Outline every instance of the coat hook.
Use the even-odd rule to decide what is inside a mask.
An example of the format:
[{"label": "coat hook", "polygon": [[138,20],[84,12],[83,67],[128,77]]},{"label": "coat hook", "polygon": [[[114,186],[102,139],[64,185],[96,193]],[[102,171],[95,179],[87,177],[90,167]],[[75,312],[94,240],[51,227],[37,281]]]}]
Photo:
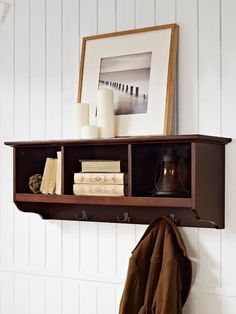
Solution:
[{"label": "coat hook", "polygon": [[124,212],[123,215],[123,217],[121,218],[118,216],[116,217],[118,222],[130,222],[131,220],[129,216],[128,212]]},{"label": "coat hook", "polygon": [[88,219],[87,212],[84,210],[82,210],[81,214],[83,215],[79,216],[78,214],[75,214],[75,218],[78,220],[83,221],[87,221]]},{"label": "coat hook", "polygon": [[181,219],[177,219],[174,213],[171,213],[169,216],[169,217],[177,226],[179,224],[180,220]]}]

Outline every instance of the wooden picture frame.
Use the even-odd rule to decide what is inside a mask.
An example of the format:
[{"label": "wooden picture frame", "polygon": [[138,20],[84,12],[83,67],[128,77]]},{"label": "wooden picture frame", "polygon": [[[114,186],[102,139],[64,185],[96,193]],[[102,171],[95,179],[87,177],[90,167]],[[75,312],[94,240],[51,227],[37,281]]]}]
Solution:
[{"label": "wooden picture frame", "polygon": [[177,54],[178,38],[178,25],[174,24],[164,25],[97,35],[87,37],[83,38],[77,102],[87,102],[90,106],[90,124],[96,124],[97,89],[102,88],[110,88],[114,90],[115,106],[115,132],[116,136],[152,135],[168,135],[172,133],[172,123]]}]

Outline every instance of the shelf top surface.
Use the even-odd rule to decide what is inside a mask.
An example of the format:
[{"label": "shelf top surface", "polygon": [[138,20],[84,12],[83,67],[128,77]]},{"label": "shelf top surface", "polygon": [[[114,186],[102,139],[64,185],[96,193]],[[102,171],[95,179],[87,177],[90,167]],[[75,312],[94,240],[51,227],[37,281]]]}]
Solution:
[{"label": "shelf top surface", "polygon": [[13,147],[28,146],[45,146],[49,145],[56,146],[66,146],[87,145],[91,145],[126,144],[136,144],[155,143],[174,142],[178,143],[179,142],[202,142],[211,143],[226,144],[231,142],[231,138],[228,138],[213,136],[195,134],[191,135],[179,135],[143,136],[120,137],[105,139],[93,139],[89,140],[85,139],[58,139],[39,141],[40,140],[33,141],[35,140],[29,141],[8,141],[3,143]]}]

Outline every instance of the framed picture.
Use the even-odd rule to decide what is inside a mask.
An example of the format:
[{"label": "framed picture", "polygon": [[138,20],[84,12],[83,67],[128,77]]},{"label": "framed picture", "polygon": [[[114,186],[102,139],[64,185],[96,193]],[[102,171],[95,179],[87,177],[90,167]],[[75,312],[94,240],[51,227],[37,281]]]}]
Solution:
[{"label": "framed picture", "polygon": [[172,133],[172,123],[174,92],[178,36],[178,26],[175,24],[168,25],[158,26],[99,35],[91,36],[83,38],[78,93],[78,102],[87,102],[90,106],[90,124],[96,124],[96,116],[97,94],[97,89],[112,89],[114,93],[115,131],[116,136],[153,135],[167,135]]}]

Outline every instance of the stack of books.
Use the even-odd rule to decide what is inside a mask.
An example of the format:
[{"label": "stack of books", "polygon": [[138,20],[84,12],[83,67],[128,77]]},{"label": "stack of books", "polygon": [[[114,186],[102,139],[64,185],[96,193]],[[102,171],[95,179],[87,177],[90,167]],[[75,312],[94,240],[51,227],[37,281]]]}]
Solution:
[{"label": "stack of books", "polygon": [[106,196],[124,196],[125,178],[125,174],[121,173],[120,160],[81,160],[81,168],[82,172],[74,173],[74,178],[73,191],[75,195],[83,195]]},{"label": "stack of books", "polygon": [[43,194],[61,194],[61,153],[59,150],[57,153],[57,158],[55,158],[47,157],[46,160],[43,173],[42,180],[40,187],[40,192]]}]

